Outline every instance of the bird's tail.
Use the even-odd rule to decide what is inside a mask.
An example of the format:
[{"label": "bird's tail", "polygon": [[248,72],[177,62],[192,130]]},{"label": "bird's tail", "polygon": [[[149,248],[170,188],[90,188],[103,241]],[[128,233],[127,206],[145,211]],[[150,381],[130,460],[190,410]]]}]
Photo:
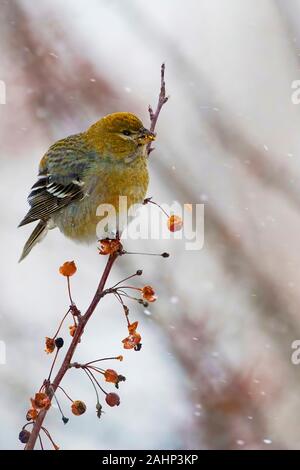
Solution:
[{"label": "bird's tail", "polygon": [[39,242],[46,234],[48,230],[48,228],[47,221],[43,221],[41,220],[35,228],[31,234],[24,247],[20,258],[19,261],[20,262],[27,256],[35,244]]}]

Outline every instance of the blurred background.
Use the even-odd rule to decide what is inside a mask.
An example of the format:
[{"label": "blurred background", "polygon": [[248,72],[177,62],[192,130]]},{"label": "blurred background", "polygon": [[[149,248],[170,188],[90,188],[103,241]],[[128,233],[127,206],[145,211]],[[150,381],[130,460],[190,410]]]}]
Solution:
[{"label": "blurred background", "polygon": [[[300,164],[300,106],[291,101],[293,80],[300,80],[300,0],[283,1],[217,0],[63,0],[0,0],[1,78],[6,87],[6,104],[0,104],[1,200],[1,275],[0,340],[6,344],[6,364],[0,365],[1,389],[0,411],[2,424],[1,449],[22,449],[17,438],[32,396],[48,373],[52,357],[44,354],[44,337],[52,335],[68,306],[65,280],[57,272],[63,261],[75,259],[79,271],[72,279],[73,295],[79,308],[84,312],[94,292],[105,261],[94,246],[76,245],[54,229],[20,266],[16,262],[32,227],[16,228],[28,208],[26,198],[36,176],[39,159],[55,140],[83,130],[106,113],[128,110],[137,114],[148,124],[147,104],[155,105],[159,89],[160,64],[165,60],[167,91],[171,98],[159,117],[157,141],[149,162],[151,175],[149,193],[157,202],[205,203],[205,242],[202,251],[187,251],[182,241],[151,240],[126,243],[126,248],[138,251],[170,251],[170,259],[130,256],[119,259],[110,278],[110,285],[142,267],[144,282],[155,287],[159,300],[148,309],[131,304],[131,320],[139,320],[143,346],[141,352],[123,351],[121,340],[127,335],[123,315],[115,299],[105,298],[90,322],[75,357],[80,362],[124,353],[124,362],[107,364],[128,378],[120,387],[121,407],[108,409],[99,422],[95,414],[94,392],[84,373],[72,370],[62,383],[72,398],[85,400],[88,410],[81,418],[70,415],[69,403],[60,395],[61,404],[70,421],[65,427],[56,408],[50,412],[45,425],[62,449],[300,449],[300,366],[291,364],[292,342],[300,337],[300,218]],[[68,321],[62,335],[68,341]]]}]

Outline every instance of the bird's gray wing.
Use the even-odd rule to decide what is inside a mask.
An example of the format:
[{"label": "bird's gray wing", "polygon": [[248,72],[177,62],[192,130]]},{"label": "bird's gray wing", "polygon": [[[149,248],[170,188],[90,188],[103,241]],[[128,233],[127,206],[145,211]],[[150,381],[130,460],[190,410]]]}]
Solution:
[{"label": "bird's gray wing", "polygon": [[82,199],[85,194],[83,177],[93,161],[95,160],[95,155],[82,143],[80,133],[53,144],[48,151],[41,162],[38,179],[31,189],[28,199],[31,208],[19,225],[19,227],[38,220],[48,220],[53,213],[66,206],[77,199]]}]

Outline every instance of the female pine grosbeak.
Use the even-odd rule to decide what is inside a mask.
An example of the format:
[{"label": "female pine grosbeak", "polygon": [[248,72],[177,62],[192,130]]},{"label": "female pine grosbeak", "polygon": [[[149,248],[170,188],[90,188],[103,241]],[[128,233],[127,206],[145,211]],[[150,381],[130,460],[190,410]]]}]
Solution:
[{"label": "female pine grosbeak", "polygon": [[[146,149],[148,143],[155,139],[155,135],[144,127],[142,123],[135,115],[125,112],[109,114],[95,123],[86,131],[58,141],[51,146],[40,162],[38,180],[32,187],[28,199],[30,210],[18,226],[22,226],[35,221],[39,222],[26,243],[19,261],[26,257],[34,245],[44,237],[48,230],[57,226],[66,236],[79,241],[90,241],[96,238],[96,227],[99,221],[96,211],[99,204],[108,204],[113,205],[118,215],[119,196],[127,196],[127,208],[144,200],[146,193],[149,179],[147,170]],[[120,230],[115,221],[115,231]]]}]

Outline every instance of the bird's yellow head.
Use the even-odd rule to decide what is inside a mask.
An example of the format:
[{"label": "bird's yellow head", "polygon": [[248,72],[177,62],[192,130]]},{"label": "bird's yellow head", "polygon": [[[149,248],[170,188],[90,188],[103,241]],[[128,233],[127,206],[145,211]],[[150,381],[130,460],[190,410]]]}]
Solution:
[{"label": "bird's yellow head", "polygon": [[120,160],[124,160],[140,151],[141,155],[147,144],[155,139],[155,134],[144,127],[140,119],[133,114],[126,112],[119,112],[105,116],[90,127],[85,134],[88,141],[101,155],[107,156]]}]

